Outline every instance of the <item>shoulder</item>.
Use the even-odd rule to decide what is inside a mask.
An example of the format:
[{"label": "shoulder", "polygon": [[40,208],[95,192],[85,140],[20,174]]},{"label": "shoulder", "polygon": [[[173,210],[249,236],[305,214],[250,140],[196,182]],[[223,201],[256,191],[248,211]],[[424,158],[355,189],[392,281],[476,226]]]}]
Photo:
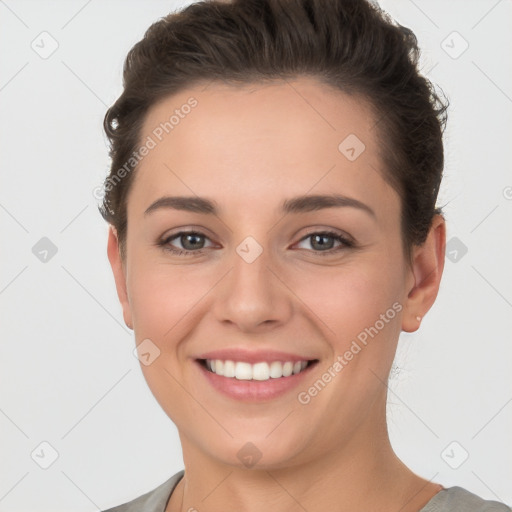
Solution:
[{"label": "shoulder", "polygon": [[486,500],[460,487],[456,486],[455,487],[445,488],[438,493],[422,508],[420,512],[511,512],[512,509],[506,505],[498,501]]},{"label": "shoulder", "polygon": [[169,498],[174,489],[183,476],[185,470],[181,470],[166,481],[154,489],[130,501],[101,512],[139,512],[143,510],[145,512],[164,512]]}]

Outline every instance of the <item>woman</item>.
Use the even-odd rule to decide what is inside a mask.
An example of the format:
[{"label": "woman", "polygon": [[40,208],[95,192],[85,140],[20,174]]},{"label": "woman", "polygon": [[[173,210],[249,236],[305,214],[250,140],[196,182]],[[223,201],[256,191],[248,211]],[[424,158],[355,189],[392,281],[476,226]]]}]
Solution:
[{"label": "woman", "polygon": [[447,108],[417,69],[419,52],[414,34],[365,0],[238,0],[198,2],[155,23],[129,53],[124,67],[124,93],[107,112],[104,125],[111,144],[112,165],[101,213],[110,224],[108,252],[126,324],[134,330],[143,375],[158,402],[178,428],[186,467],[156,489],[110,511],[146,511],[157,512],[242,510],[387,511],[510,510],[503,504],[484,500],[460,487],[446,488],[416,475],[400,461],[390,445],[386,423],[387,380],[401,331],[414,332],[436,299],[444,265],[445,221],[436,203],[443,167],[443,134]]}]

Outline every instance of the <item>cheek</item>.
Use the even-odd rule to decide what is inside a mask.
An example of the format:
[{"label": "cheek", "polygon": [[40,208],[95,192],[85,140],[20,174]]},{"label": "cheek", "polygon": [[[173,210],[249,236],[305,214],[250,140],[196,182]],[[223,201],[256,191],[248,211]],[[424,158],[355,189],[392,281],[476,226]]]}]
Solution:
[{"label": "cheek", "polygon": [[186,264],[180,265],[168,263],[162,263],[162,259],[154,258],[142,253],[133,255],[131,271],[129,277],[128,290],[134,327],[138,342],[146,338],[151,339],[159,348],[163,352],[176,352],[176,343],[194,329],[198,314],[204,314],[204,309],[209,299],[208,292],[213,288],[218,277],[209,268]]},{"label": "cheek", "polygon": [[153,262],[146,255],[137,261],[133,258],[134,264],[130,275],[129,290],[134,330],[138,344],[149,338],[159,350],[158,356],[149,365],[141,364],[141,370],[153,395],[172,420],[180,427],[187,428],[191,421],[189,418],[190,396],[180,383],[183,379],[183,360],[180,356],[182,347],[186,347],[187,336],[197,327],[198,315],[204,314],[204,305],[201,299],[212,285],[212,275],[202,275],[192,272],[191,267],[165,264]]},{"label": "cheek", "polygon": [[[342,264],[337,268],[323,269],[310,274],[309,278],[304,274],[296,280],[295,292],[315,315],[316,325],[323,326],[322,331],[330,343],[333,357],[344,354],[350,348],[353,341],[358,340],[366,353],[365,358],[382,358],[383,352],[387,352],[391,356],[394,351],[397,335],[400,333],[403,283],[403,277],[399,261],[392,254],[386,256],[380,255],[366,257]],[[372,350],[367,350],[364,341],[379,340]]]},{"label": "cheek", "polygon": [[399,288],[396,284],[400,274],[394,275],[392,267],[387,269],[380,265],[374,267],[346,267],[335,273],[328,275],[321,281],[317,275],[315,279],[315,286],[311,287],[310,296],[314,299],[316,304],[328,314],[334,323],[340,318],[353,318],[357,324],[357,319],[373,319],[383,312],[382,307],[386,309],[400,296]]}]

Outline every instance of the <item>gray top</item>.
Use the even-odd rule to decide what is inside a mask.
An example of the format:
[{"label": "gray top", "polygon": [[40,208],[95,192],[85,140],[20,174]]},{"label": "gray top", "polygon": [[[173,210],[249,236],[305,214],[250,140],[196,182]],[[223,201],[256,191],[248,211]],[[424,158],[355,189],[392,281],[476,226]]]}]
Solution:
[{"label": "gray top", "polygon": [[[512,509],[505,505],[496,501],[491,501],[485,500],[470,492],[460,487],[450,487],[442,490],[435,495],[419,512],[511,512]],[[159,486],[153,490],[129,502],[104,511],[102,512],[164,512],[168,502],[172,493],[184,474],[184,470],[181,470]]]}]

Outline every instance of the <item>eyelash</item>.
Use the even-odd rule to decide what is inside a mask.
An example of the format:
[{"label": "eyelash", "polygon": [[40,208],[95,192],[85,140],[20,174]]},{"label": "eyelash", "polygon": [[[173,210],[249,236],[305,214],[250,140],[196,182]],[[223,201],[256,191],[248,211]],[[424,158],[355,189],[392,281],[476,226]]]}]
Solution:
[{"label": "eyelash", "polygon": [[[209,238],[201,232],[193,231],[182,231],[160,240],[157,245],[163,249],[177,255],[184,256],[192,255],[193,256],[198,256],[204,253],[206,249],[199,249],[194,251],[182,249],[176,249],[169,245],[170,241],[185,235],[194,235],[207,238]],[[315,235],[319,235],[331,237],[343,244],[335,248],[324,251],[311,251],[323,256],[333,255],[333,254],[345,249],[353,248],[357,245],[354,242],[334,231],[324,230],[326,231],[320,231],[312,232],[304,236],[299,242],[301,242]]]}]

